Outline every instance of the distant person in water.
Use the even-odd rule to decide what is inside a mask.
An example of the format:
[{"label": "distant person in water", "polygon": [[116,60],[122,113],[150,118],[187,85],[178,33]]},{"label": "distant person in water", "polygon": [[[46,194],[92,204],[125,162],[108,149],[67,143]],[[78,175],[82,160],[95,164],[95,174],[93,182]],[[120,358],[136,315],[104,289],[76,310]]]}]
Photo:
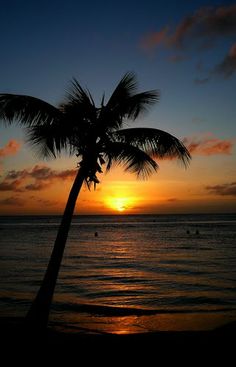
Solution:
[{"label": "distant person in water", "polygon": [[95,232],[94,235],[96,237],[98,237],[98,232]]}]

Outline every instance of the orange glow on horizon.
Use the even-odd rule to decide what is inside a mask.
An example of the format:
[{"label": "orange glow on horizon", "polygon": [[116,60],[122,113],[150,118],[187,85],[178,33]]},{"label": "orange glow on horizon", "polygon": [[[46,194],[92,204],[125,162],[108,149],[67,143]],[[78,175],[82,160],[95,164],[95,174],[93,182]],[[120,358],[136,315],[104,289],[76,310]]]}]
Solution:
[{"label": "orange glow on horizon", "polygon": [[[236,196],[224,195],[207,190],[208,185],[214,187],[216,183],[221,181],[217,170],[214,164],[214,181],[206,174],[203,181],[198,181],[202,171],[207,173],[204,160],[200,164],[193,161],[189,169],[180,171],[170,162],[163,162],[163,170],[146,181],[137,180],[133,175],[123,172],[121,168],[116,168],[107,176],[103,176],[96,190],[89,191],[85,185],[81,189],[76,205],[75,214],[83,215],[136,214],[159,214],[219,212],[235,212]],[[64,210],[73,181],[73,166],[57,162],[51,166],[39,163],[14,171],[18,179],[7,177],[7,170],[4,177],[4,171],[2,165],[2,189],[0,193],[0,215],[7,215],[55,215],[61,215]],[[228,182],[234,182],[234,175],[228,177]],[[45,170],[49,177],[42,176]]]},{"label": "orange glow on horizon", "polygon": [[132,197],[124,196],[116,196],[114,197],[109,197],[105,199],[105,203],[107,207],[119,212],[124,212],[130,209],[132,209],[135,202],[135,201]]}]

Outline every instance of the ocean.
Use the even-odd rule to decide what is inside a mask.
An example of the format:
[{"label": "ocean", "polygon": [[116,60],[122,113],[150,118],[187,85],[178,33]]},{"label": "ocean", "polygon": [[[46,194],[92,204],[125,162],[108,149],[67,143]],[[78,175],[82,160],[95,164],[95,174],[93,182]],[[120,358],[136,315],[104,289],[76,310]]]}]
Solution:
[{"label": "ocean", "polygon": [[[72,223],[54,296],[49,325],[57,329],[72,332],[131,333],[164,330],[207,329],[236,319],[236,214],[199,214],[195,215],[130,215],[96,216],[75,216]],[[0,317],[24,317],[39,287],[49,259],[60,221],[60,216],[1,216],[0,221]]]}]

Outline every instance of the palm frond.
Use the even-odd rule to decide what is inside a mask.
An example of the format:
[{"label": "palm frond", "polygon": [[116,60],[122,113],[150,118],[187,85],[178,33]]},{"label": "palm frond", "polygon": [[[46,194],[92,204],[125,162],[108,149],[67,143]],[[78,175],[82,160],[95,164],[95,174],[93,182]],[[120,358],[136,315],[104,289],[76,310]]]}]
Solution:
[{"label": "palm frond", "polygon": [[128,129],[122,129],[113,133],[114,140],[134,145],[149,154],[154,158],[166,158],[171,159],[176,158],[180,160],[186,167],[191,159],[190,153],[182,142],[178,139],[172,135],[164,131],[158,129],[150,128],[132,128]]},{"label": "palm frond", "polygon": [[61,117],[61,113],[57,108],[46,102],[40,99],[33,97],[24,95],[6,94],[0,94],[0,119],[7,122],[12,123],[13,121],[17,121],[24,125],[30,126],[35,125],[50,124],[55,121]]},{"label": "palm frond", "polygon": [[139,115],[147,110],[149,106],[155,103],[159,100],[159,92],[155,90],[140,93],[136,93],[137,91],[137,86],[136,77],[134,73],[126,73],[120,82],[106,105],[107,106],[102,106],[98,123],[106,129],[112,130],[116,129],[121,128],[124,119],[128,118],[129,119],[135,120]]},{"label": "palm frond", "polygon": [[112,110],[117,107],[117,103],[118,104],[122,101],[132,96],[136,93],[138,85],[137,83],[137,79],[135,73],[131,72],[127,72],[122,78],[115,89],[109,100],[107,104],[107,107]]},{"label": "palm frond", "polygon": [[157,171],[158,167],[157,163],[146,153],[137,147],[121,142],[110,142],[106,144],[106,146],[103,155],[105,159],[107,164],[106,169],[108,171],[110,170],[113,164],[121,165],[126,169],[124,170],[132,173],[136,173],[137,177],[146,178],[151,174]]},{"label": "palm frond", "polygon": [[124,106],[124,110],[126,110],[127,118],[135,120],[136,118],[140,116],[140,114],[148,111],[148,107],[154,104],[159,101],[159,93],[157,90],[154,90],[150,91],[139,93],[129,98],[127,102],[126,106]]},{"label": "palm frond", "polygon": [[60,104],[60,108],[64,113],[72,118],[79,120],[83,120],[87,119],[87,122],[95,122],[97,115],[97,109],[95,105],[94,101],[89,91],[82,88],[78,81],[74,78],[72,82],[71,88],[67,94],[64,102]]},{"label": "palm frond", "polygon": [[77,153],[77,149],[76,144],[73,144],[75,138],[74,136],[74,132],[69,125],[60,121],[60,123],[47,125],[37,125],[26,128],[26,139],[27,143],[31,145],[34,149],[39,157],[46,158],[60,156],[60,153],[64,150],[70,154]]},{"label": "palm frond", "polygon": [[95,106],[94,101],[89,91],[84,89],[74,77],[71,82],[72,86],[67,96],[68,100],[72,102],[74,102],[75,101],[80,103],[81,104],[91,104],[94,106]]}]

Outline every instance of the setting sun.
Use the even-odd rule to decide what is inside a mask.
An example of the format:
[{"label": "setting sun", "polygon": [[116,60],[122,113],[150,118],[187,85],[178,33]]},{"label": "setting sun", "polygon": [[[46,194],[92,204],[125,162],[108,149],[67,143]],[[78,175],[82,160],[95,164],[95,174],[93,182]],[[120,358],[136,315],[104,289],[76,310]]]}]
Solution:
[{"label": "setting sun", "polygon": [[107,204],[111,209],[121,212],[123,212],[127,210],[132,208],[133,200],[132,198],[126,197],[111,197],[106,200]]}]

